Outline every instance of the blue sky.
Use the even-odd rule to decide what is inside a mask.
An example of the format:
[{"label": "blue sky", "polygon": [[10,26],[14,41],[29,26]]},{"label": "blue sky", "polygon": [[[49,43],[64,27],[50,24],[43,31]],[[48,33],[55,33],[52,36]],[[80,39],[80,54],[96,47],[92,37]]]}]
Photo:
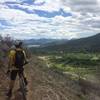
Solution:
[{"label": "blue sky", "polygon": [[5,36],[8,34],[14,38],[20,39],[39,38],[48,38],[63,39],[61,38],[67,39],[78,38],[90,36],[96,34],[100,32],[100,0],[0,0],[0,34],[4,36]]}]

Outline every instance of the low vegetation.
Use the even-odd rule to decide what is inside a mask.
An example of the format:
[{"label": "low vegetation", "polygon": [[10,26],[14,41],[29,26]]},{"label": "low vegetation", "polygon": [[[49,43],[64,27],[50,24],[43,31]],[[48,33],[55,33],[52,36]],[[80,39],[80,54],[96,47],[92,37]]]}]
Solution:
[{"label": "low vegetation", "polygon": [[4,37],[0,36],[0,68],[4,66],[8,66],[6,65],[7,63],[7,58],[8,52],[11,46],[12,46],[13,40],[9,35],[8,35]]},{"label": "low vegetation", "polygon": [[91,54],[87,53],[89,54],[79,53],[69,53],[67,54],[49,55],[44,56],[44,59],[45,61],[48,65],[48,67],[58,70],[64,73],[69,73],[74,75],[72,76],[78,76],[78,78],[85,78],[85,79],[90,77],[95,76],[98,74],[99,74],[100,68],[99,69],[100,63],[100,54]]}]

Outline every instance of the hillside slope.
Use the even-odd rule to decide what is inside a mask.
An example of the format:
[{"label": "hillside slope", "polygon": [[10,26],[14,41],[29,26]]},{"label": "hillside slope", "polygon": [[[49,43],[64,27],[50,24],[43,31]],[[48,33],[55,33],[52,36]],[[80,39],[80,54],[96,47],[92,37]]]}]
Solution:
[{"label": "hillside slope", "polygon": [[[92,85],[86,83],[83,85],[81,84],[80,86],[79,83],[76,81],[71,79],[70,76],[66,75],[63,74],[59,72],[52,69],[47,68],[44,62],[40,60],[35,57],[34,57],[30,60],[30,64],[28,64],[25,68],[26,75],[28,79],[29,82],[28,87],[27,100],[100,100],[100,88],[96,87],[92,87]],[[0,70],[0,80],[1,78],[0,85],[0,100],[5,100],[6,97],[5,94],[7,91],[8,82],[8,78],[5,75],[1,69]],[[18,81],[16,81],[16,84],[13,92],[13,96],[11,100],[22,100],[21,97],[20,93],[17,91],[18,87]],[[86,90],[83,91],[84,87],[85,85]]]},{"label": "hillside slope", "polygon": [[84,38],[73,40],[71,40],[67,42],[60,45],[47,46],[47,47],[39,49],[41,50],[39,51],[59,51],[74,52],[84,51],[93,52],[100,52],[100,33],[96,35],[90,37]]}]

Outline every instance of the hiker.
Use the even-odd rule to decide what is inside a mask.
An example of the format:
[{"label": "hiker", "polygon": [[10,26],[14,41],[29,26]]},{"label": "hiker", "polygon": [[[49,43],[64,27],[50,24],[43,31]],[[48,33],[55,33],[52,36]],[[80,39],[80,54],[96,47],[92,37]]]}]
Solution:
[{"label": "hiker", "polygon": [[7,73],[9,73],[10,77],[9,90],[7,94],[7,96],[11,97],[12,96],[12,92],[14,85],[17,75],[17,74],[22,73],[24,77],[24,81],[27,86],[28,83],[24,74],[24,70],[23,66],[28,63],[27,61],[26,54],[22,47],[23,43],[20,41],[16,41],[14,45],[14,46],[11,47],[9,54],[9,58],[8,69]]}]

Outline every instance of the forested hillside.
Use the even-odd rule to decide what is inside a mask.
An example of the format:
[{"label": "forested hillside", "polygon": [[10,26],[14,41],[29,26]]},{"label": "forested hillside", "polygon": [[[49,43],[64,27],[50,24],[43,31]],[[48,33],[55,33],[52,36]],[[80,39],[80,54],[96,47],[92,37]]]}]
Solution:
[{"label": "forested hillside", "polygon": [[100,52],[100,33],[98,34],[97,35],[85,38],[71,40],[66,42],[62,44],[54,45],[56,44],[52,45],[51,45],[41,48],[38,49],[37,47],[37,49],[33,48],[33,52],[35,50],[45,52],[54,51],[54,52],[58,51],[59,53],[59,51],[70,52]]}]

